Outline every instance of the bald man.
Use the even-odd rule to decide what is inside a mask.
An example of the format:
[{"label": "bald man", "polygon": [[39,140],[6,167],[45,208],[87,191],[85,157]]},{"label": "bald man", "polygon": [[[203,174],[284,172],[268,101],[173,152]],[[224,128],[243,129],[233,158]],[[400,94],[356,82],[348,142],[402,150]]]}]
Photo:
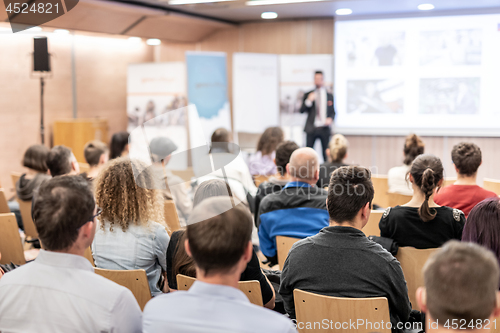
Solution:
[{"label": "bald man", "polygon": [[285,236],[297,238],[304,238],[315,235],[323,228],[329,226],[329,217],[326,208],[327,191],[316,186],[319,176],[319,162],[317,153],[312,148],[300,148],[293,152],[286,167],[287,172],[290,176],[290,180],[281,191],[267,195],[260,204],[257,221],[260,246],[262,252],[268,259],[271,265],[277,265],[276,236]]}]

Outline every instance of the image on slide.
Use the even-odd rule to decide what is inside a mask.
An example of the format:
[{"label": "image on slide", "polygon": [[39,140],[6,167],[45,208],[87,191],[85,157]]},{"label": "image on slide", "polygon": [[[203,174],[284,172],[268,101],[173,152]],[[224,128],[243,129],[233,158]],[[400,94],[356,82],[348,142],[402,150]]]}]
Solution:
[{"label": "image on slide", "polygon": [[460,30],[426,31],[420,33],[420,66],[464,66],[481,65],[482,43],[482,29],[462,29]]},{"label": "image on slide", "polygon": [[349,67],[367,67],[390,66],[398,66],[402,64],[405,54],[405,32],[401,31],[391,32],[375,32],[363,31],[363,33],[353,34],[353,38],[346,40],[347,58],[347,63]]},{"label": "image on slide", "polygon": [[385,113],[394,114],[403,113],[404,83],[401,79],[386,79],[384,80],[352,80],[347,82],[347,112],[352,114],[361,113]]},{"label": "image on slide", "polygon": [[419,112],[422,114],[475,114],[479,112],[480,90],[480,78],[434,78],[430,79],[420,79],[420,108]]}]

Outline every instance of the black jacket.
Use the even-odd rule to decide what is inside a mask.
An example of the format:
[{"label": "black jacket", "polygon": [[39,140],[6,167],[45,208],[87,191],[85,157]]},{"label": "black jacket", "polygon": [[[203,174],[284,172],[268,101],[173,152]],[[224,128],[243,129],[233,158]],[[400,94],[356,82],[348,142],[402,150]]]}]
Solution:
[{"label": "black jacket", "polygon": [[[300,112],[303,113],[307,112],[308,114],[304,131],[307,133],[311,133],[315,130],[314,121],[315,123],[316,109],[315,102],[314,100],[311,107],[306,107],[305,102],[310,93],[316,91],[314,90],[305,93]],[[327,91],[327,118],[332,118],[334,121],[335,117],[334,102],[333,95]]]}]

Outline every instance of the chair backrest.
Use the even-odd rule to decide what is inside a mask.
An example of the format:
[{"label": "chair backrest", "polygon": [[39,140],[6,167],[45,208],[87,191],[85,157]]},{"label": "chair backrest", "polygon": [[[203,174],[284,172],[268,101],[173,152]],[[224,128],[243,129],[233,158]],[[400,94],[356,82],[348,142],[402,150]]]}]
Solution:
[{"label": "chair backrest", "polygon": [[125,287],[130,290],[136,299],[141,309],[144,310],[145,305],[151,298],[151,293],[148,282],[147,276],[145,270],[141,269],[135,270],[111,270],[96,268],[94,268],[96,274],[100,275],[120,285]]},{"label": "chair backrest", "polygon": [[[244,293],[248,298],[251,303],[259,306],[263,306],[263,302],[261,290],[259,281],[255,280],[250,281],[240,281],[238,284],[238,289]],[[178,290],[182,290],[186,291],[189,290],[196,280],[195,278],[180,274],[177,274],[176,278],[177,282],[177,286]]]},{"label": "chair backrest", "polygon": [[5,214],[10,213],[10,211],[5,193],[4,189],[0,188],[0,214]]},{"label": "chair backrest", "polygon": [[485,178],[483,182],[483,188],[490,191],[494,192],[498,195],[500,195],[500,180],[491,179]]},{"label": "chair backrest", "polygon": [[454,184],[457,180],[457,178],[455,177],[448,177],[443,180],[443,183],[441,187],[443,187]]},{"label": "chair backrest", "polygon": [[14,213],[8,213],[6,214],[0,214],[0,250],[1,256],[0,263],[3,264],[13,263],[18,265],[22,265],[26,263],[24,253],[22,242],[18,229],[17,222]]},{"label": "chair backrest", "polygon": [[[369,298],[346,298],[326,296],[295,289],[294,296],[295,309],[299,332],[352,332],[362,333],[367,332],[391,333],[391,329],[387,327],[386,323],[390,323],[389,305],[387,298],[383,297]],[[333,319],[333,324],[327,329],[321,325],[315,326],[311,329],[306,329],[306,327],[301,327],[300,323],[323,323],[325,318]],[[342,327],[342,323],[351,323],[349,322],[360,323],[353,330],[350,326]],[[359,320],[364,320],[363,325]],[[336,323],[341,326],[335,327]],[[380,325],[383,321],[384,325]]]},{"label": "chair backrest", "polygon": [[11,177],[14,188],[16,187],[16,184],[18,180],[19,180],[22,175],[22,173],[20,172],[11,172]]},{"label": "chair backrest", "polygon": [[437,249],[416,249],[412,247],[400,247],[396,256],[401,265],[407,285],[409,296],[413,309],[420,310],[416,301],[416,291],[419,287],[424,286],[423,274],[422,270],[425,263],[433,252],[434,253]]},{"label": "chair backrest", "polygon": [[83,163],[79,162],[78,165],[79,163],[79,168],[81,173],[87,172],[91,169],[90,168],[89,164],[85,163]]},{"label": "chair backrest", "polygon": [[398,193],[388,193],[388,201],[389,207],[394,207],[399,205],[403,205],[409,202],[412,198],[412,196],[400,194]]},{"label": "chair backrest", "polygon": [[165,200],[164,209],[165,221],[169,229],[168,232],[169,236],[174,232],[181,229],[179,219],[174,201],[170,200]]},{"label": "chair backrest", "polygon": [[367,236],[380,236],[379,222],[384,213],[384,211],[376,210],[372,210],[368,221],[364,228],[362,230],[365,234]]},{"label": "chair backrest", "polygon": [[91,263],[94,268],[95,266],[93,255],[90,247],[88,247],[85,251],[84,255],[87,260]]},{"label": "chair backrest", "polygon": [[32,202],[30,201],[25,201],[21,200],[18,198],[17,200],[19,204],[21,216],[23,221],[24,230],[27,237],[31,237],[33,239],[38,239],[38,233],[32,218],[31,211]]},{"label": "chair backrest", "polygon": [[268,180],[269,178],[269,176],[263,175],[256,175],[253,177],[254,181],[254,182],[257,187],[262,183]]},{"label": "chair backrest", "polygon": [[286,259],[290,250],[294,243],[302,239],[283,236],[276,236],[277,255],[278,261],[279,269],[282,270]]},{"label": "chair backrest", "polygon": [[373,203],[378,205],[384,208],[389,207],[387,193],[388,195],[388,176],[386,175],[372,175],[371,179],[374,187],[374,196]]}]

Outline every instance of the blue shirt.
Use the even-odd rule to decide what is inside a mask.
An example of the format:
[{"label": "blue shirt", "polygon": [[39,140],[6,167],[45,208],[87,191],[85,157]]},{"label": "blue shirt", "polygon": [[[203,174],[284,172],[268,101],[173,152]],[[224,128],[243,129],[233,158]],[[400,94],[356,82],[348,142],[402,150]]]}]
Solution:
[{"label": "blue shirt", "polygon": [[206,283],[197,280],[188,291],[178,291],[156,297],[147,303],[143,315],[143,333],[150,333],[170,332],[181,333],[267,333],[296,333],[293,323],[286,317],[268,309],[251,304],[245,294],[233,287]]}]

